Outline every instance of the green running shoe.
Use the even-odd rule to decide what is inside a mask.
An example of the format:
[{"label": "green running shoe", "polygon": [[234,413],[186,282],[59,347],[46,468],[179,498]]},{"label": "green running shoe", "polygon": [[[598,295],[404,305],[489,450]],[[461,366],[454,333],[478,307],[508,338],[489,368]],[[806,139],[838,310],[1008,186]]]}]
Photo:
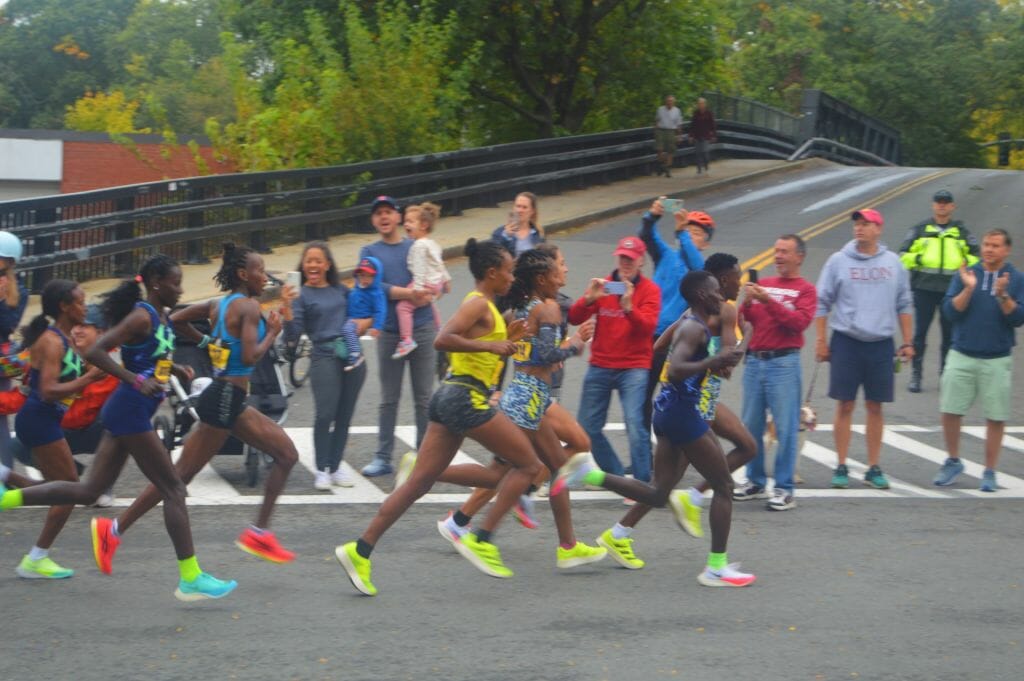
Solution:
[{"label": "green running shoe", "polygon": [[490,542],[479,542],[475,533],[470,532],[462,536],[456,546],[458,552],[481,571],[490,576],[501,578],[509,578],[513,576],[513,572],[503,564],[498,547]]},{"label": "green running shoe", "polygon": [[404,484],[411,474],[417,462],[417,452],[410,450],[401,457],[399,465],[395,478],[394,489],[397,489]]},{"label": "green running shoe", "polygon": [[833,476],[831,480],[831,487],[834,488],[846,489],[849,485],[849,474],[847,466],[844,464],[840,464],[834,469]]},{"label": "green running shoe", "polygon": [[364,558],[357,553],[355,540],[336,547],[335,552],[336,558],[343,567],[354,587],[359,591],[368,596],[373,596],[377,595],[377,589],[370,580],[371,574],[371,562],[369,558]]},{"label": "green running shoe", "polygon": [[174,594],[177,599],[186,602],[200,601],[206,599],[218,599],[228,595],[237,587],[237,582],[233,580],[220,580],[202,571],[197,578],[191,581],[180,579],[178,587]]},{"label": "green running shoe", "polygon": [[565,549],[561,546],[558,547],[556,552],[557,558],[556,564],[558,568],[563,569],[571,568],[599,561],[605,558],[608,552],[605,548],[589,546],[578,540],[575,545],[570,549]]},{"label": "green running shoe", "polygon": [[701,520],[703,513],[703,507],[695,504],[691,500],[689,492],[684,490],[677,490],[670,493],[669,498],[669,503],[674,513],[675,518],[680,527],[689,535],[696,538],[700,538],[704,536]]},{"label": "green running shoe", "polygon": [[66,579],[73,576],[75,570],[63,568],[48,557],[45,557],[37,560],[33,560],[26,554],[16,569],[16,574],[20,577],[27,579]]},{"label": "green running shoe", "polygon": [[884,490],[890,488],[890,484],[879,466],[872,466],[865,472],[864,479],[864,483],[877,489]]},{"label": "green running shoe", "polygon": [[637,557],[632,550],[633,538],[615,539],[610,528],[599,536],[596,541],[600,546],[605,548],[610,556],[623,567],[633,570],[644,568],[645,562]]}]

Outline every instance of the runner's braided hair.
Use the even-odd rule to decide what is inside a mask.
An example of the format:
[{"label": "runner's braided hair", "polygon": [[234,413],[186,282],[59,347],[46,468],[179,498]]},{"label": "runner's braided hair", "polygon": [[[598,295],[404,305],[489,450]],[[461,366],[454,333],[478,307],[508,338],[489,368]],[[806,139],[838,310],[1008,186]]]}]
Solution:
[{"label": "runner's braided hair", "polygon": [[164,254],[157,254],[144,262],[137,276],[124,280],[116,288],[102,295],[103,301],[101,307],[103,316],[110,328],[121,322],[134,308],[136,303],[143,300],[142,284],[149,290],[155,281],[169,276],[178,265],[177,261]]},{"label": "runner's braided hair", "polygon": [[531,249],[520,254],[516,261],[514,272],[515,278],[507,295],[502,298],[501,302],[498,306],[499,310],[508,309],[518,309],[524,307],[534,292],[536,284],[536,278],[540,275],[548,273],[555,264],[554,258],[542,251]]},{"label": "runner's braided hair", "polygon": [[238,274],[238,270],[246,268],[249,254],[256,252],[245,246],[238,246],[232,242],[223,243],[223,264],[213,278],[221,290],[226,292],[232,291],[241,285],[242,281]]}]

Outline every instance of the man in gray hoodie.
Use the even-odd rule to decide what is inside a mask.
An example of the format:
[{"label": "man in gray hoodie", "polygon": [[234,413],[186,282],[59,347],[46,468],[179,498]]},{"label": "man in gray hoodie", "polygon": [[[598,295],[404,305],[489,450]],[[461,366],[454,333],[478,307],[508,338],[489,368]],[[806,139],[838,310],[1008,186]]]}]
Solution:
[{"label": "man in gray hoodie", "polygon": [[[851,435],[851,423],[858,390],[862,384],[867,415],[865,433],[869,468],[864,475],[864,483],[878,489],[889,489],[889,483],[879,466],[883,429],[882,403],[894,401],[894,356],[905,363],[914,357],[912,338],[913,303],[908,274],[897,255],[880,242],[884,221],[881,213],[873,209],[863,209],[852,213],[854,238],[826,262],[818,281],[818,302],[815,322],[817,331],[816,360],[831,362],[829,396],[837,401],[833,434],[839,462],[832,479],[832,487],[846,488],[850,482],[846,463]],[[895,353],[893,339],[898,325],[904,342]],[[833,332],[829,340],[826,321]]]}]

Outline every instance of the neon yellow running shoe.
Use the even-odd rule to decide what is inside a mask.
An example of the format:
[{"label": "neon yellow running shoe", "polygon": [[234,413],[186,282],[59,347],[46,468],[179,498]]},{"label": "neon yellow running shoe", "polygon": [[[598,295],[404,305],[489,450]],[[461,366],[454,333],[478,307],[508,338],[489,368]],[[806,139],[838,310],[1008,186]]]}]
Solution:
[{"label": "neon yellow running shoe", "polygon": [[336,547],[335,552],[336,558],[343,567],[354,587],[359,591],[368,596],[373,596],[377,595],[377,589],[370,580],[371,574],[371,562],[369,558],[364,558],[357,553],[355,541]]},{"label": "neon yellow running shoe", "polygon": [[594,547],[587,545],[578,540],[575,545],[570,549],[565,549],[561,546],[557,546],[557,567],[561,569],[567,569],[599,561],[603,559],[607,556],[608,552],[605,548]]},{"label": "neon yellow running shoe", "polygon": [[634,553],[632,549],[633,538],[615,539],[610,528],[599,536],[596,541],[600,546],[605,548],[610,556],[623,567],[634,570],[643,568],[645,564],[643,560],[638,558]]},{"label": "neon yellow running shoe", "polygon": [[498,546],[488,542],[479,542],[475,533],[469,532],[462,536],[456,546],[458,552],[481,571],[490,576],[501,578],[509,578],[513,576],[513,572],[503,564]]},{"label": "neon yellow running shoe", "polygon": [[401,457],[399,465],[395,478],[394,489],[401,487],[410,476],[417,462],[417,451],[409,450]]},{"label": "neon yellow running shoe", "polygon": [[48,557],[45,557],[37,560],[33,560],[26,554],[16,569],[16,574],[20,577],[28,579],[64,579],[72,577],[74,573],[73,570],[64,568],[56,563]]},{"label": "neon yellow running shoe", "polygon": [[704,507],[694,504],[688,491],[682,490],[675,490],[669,494],[669,504],[673,511],[676,521],[683,530],[692,537],[701,538],[704,534],[701,521]]}]

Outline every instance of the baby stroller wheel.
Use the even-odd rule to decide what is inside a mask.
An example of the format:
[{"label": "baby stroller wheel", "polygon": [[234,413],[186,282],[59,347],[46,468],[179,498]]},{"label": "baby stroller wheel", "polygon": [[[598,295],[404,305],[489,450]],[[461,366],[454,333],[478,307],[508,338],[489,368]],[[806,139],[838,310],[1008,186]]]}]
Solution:
[{"label": "baby stroller wheel", "polygon": [[155,432],[169,453],[174,449],[175,441],[175,434],[173,425],[170,420],[164,415],[159,415],[154,418],[153,423]]}]

